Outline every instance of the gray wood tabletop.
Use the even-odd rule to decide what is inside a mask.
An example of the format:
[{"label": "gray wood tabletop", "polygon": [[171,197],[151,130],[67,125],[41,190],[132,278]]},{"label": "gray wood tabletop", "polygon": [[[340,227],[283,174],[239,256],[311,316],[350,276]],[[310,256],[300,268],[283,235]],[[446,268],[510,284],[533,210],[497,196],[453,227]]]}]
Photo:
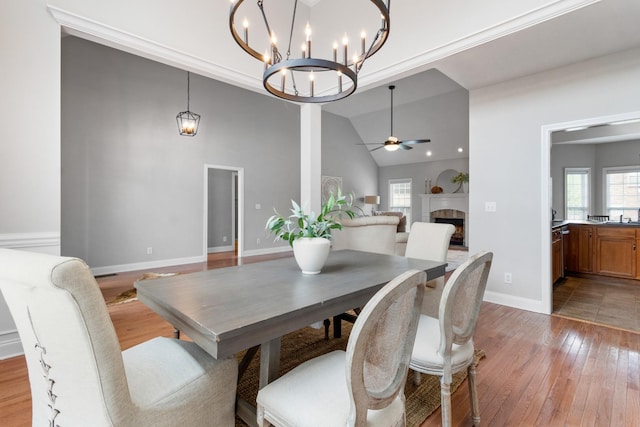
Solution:
[{"label": "gray wood tabletop", "polygon": [[321,273],[316,275],[303,275],[293,258],[288,258],[135,282],[138,298],[216,358],[223,358],[243,350],[269,341],[313,323],[365,304],[384,284],[405,271],[415,269],[426,271],[428,281],[444,275],[446,263],[348,250],[332,251]]}]

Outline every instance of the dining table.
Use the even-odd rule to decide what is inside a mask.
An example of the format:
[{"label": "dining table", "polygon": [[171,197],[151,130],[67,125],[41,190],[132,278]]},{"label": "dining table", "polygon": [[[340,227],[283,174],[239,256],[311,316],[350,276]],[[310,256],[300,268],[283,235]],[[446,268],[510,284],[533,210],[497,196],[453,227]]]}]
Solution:
[{"label": "dining table", "polygon": [[[320,274],[306,275],[301,272],[293,257],[282,258],[274,260],[235,266],[135,282],[138,299],[187,336],[216,359],[226,358],[245,350],[260,348],[260,388],[277,377],[280,357],[280,338],[286,334],[333,317],[354,308],[363,307],[375,293],[391,280],[405,271],[414,269],[426,271],[427,282],[445,274],[446,262],[415,259],[405,257],[350,250],[331,251]],[[255,407],[250,403],[238,400],[238,415],[249,425],[255,425]]]}]

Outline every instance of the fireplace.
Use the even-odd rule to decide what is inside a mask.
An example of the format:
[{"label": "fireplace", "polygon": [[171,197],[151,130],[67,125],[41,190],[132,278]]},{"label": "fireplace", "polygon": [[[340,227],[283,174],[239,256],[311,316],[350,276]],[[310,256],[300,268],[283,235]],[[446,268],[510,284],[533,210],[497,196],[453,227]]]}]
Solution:
[{"label": "fireplace", "polygon": [[434,223],[452,224],[455,228],[450,240],[450,245],[457,246],[464,246],[464,238],[465,234],[464,229],[464,219],[460,218],[446,218],[436,217]]},{"label": "fireplace", "polygon": [[469,201],[467,193],[458,193],[444,194],[425,194],[421,195],[422,203],[422,214],[421,218],[422,222],[444,222],[453,224],[456,229],[451,240],[451,245],[464,246],[469,246]]}]

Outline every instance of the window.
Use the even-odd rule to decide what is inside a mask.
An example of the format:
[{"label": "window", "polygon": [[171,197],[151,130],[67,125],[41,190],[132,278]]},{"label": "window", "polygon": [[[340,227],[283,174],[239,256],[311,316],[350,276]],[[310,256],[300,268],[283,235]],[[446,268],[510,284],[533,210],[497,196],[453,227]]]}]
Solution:
[{"label": "window", "polygon": [[638,220],[640,205],[640,165],[633,167],[604,168],[605,210],[612,220],[620,219],[620,214],[624,218],[629,218],[634,221]]},{"label": "window", "polygon": [[566,205],[565,220],[586,220],[589,212],[590,198],[590,168],[565,168],[565,195]]},{"label": "window", "polygon": [[392,211],[402,212],[406,217],[407,224],[411,224],[411,200],[412,196],[411,189],[411,179],[396,179],[392,180],[389,180],[389,210]]}]

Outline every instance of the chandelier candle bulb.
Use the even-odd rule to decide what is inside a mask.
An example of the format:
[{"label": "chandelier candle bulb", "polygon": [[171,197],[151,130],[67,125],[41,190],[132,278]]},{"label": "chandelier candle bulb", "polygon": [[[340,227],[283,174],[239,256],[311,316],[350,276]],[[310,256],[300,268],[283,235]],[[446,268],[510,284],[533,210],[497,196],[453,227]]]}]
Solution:
[{"label": "chandelier candle bulb", "polygon": [[307,57],[306,52],[306,44],[303,43],[301,46],[301,56],[304,60]]},{"label": "chandelier candle bulb", "polygon": [[243,23],[244,31],[244,41],[247,45],[249,43],[248,40],[248,29],[249,25],[248,21],[245,16]]},{"label": "chandelier candle bulb", "polygon": [[348,38],[346,34],[346,32],[342,40],[344,48],[344,65],[347,66],[348,62]]},{"label": "chandelier candle bulb", "polygon": [[310,96],[314,97],[314,75],[312,71],[309,76],[310,82]]},{"label": "chandelier candle bulb", "polygon": [[311,29],[309,25],[309,23],[307,23],[305,30],[306,37],[307,51],[307,57],[310,58],[311,58]]},{"label": "chandelier candle bulb", "polygon": [[366,32],[363,30],[361,33],[361,44],[362,54],[363,58],[364,58],[366,51]]},{"label": "chandelier candle bulb", "polygon": [[337,73],[338,77],[338,92],[341,93],[342,91],[342,74],[339,70]]},{"label": "chandelier candle bulb", "polygon": [[285,90],[286,76],[286,69],[283,69],[281,72],[281,80],[282,92],[286,91]]},{"label": "chandelier candle bulb", "polygon": [[333,62],[337,62],[337,55],[338,43],[334,41],[333,46]]}]

